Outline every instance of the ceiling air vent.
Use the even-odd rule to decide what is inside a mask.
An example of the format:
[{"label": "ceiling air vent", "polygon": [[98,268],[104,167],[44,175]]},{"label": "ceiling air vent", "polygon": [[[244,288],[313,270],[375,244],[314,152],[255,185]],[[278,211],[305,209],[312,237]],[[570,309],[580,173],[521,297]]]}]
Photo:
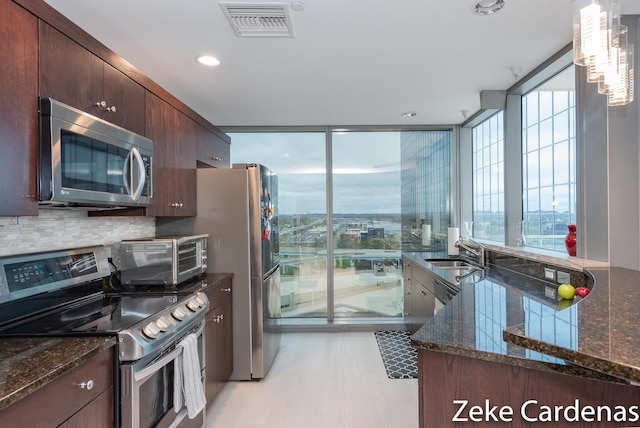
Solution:
[{"label": "ceiling air vent", "polygon": [[287,3],[260,3],[256,4],[248,3],[233,3],[219,2],[237,37],[294,37],[294,33]]}]

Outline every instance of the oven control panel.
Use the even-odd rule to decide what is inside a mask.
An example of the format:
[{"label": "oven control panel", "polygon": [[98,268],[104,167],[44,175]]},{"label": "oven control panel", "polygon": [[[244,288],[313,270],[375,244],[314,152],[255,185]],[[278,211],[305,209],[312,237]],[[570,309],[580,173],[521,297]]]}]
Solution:
[{"label": "oven control panel", "polygon": [[134,361],[165,347],[173,341],[187,334],[191,329],[195,328],[202,322],[209,307],[209,300],[203,292],[196,292],[181,299],[166,308],[135,325],[118,333],[119,343],[119,360],[124,361]]},{"label": "oven control panel", "polygon": [[0,303],[61,289],[72,285],[81,284],[111,275],[108,264],[108,250],[103,247],[88,247],[78,249],[20,255],[0,258]]}]

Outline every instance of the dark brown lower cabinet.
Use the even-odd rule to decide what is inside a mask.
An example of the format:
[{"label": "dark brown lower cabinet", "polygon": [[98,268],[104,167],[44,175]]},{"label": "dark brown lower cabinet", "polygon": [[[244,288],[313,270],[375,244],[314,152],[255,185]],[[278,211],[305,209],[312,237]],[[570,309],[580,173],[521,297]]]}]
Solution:
[{"label": "dark brown lower cabinet", "polygon": [[522,367],[428,350],[419,350],[419,428],[464,427],[476,426],[481,427],[606,427],[639,426],[640,387],[549,371]]},{"label": "dark brown lower cabinet", "polygon": [[206,394],[208,406],[214,401],[230,377],[233,369],[233,331],[232,308],[232,278],[221,281],[218,285],[207,288],[205,292],[210,301],[210,309],[206,316],[205,339],[206,377]]},{"label": "dark brown lower cabinet", "polygon": [[114,393],[113,388],[109,388],[58,427],[63,428],[84,428],[98,426],[113,426]]},{"label": "dark brown lower cabinet", "polygon": [[[0,412],[0,427],[47,427],[75,427],[110,428],[114,427],[113,354],[113,348],[109,348],[61,376],[57,379],[8,407]],[[92,387],[88,389],[80,386],[92,381]]]}]

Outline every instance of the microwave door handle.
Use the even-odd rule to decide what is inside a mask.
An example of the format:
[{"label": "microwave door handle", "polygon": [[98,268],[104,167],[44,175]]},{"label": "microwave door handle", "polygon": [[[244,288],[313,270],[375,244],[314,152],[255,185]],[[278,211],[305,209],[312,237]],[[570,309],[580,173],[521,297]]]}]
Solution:
[{"label": "microwave door handle", "polygon": [[131,194],[131,184],[129,181],[130,173],[129,168],[130,170],[130,164],[131,158],[133,154],[132,150],[127,156],[124,162],[123,167],[122,176],[123,174],[123,182],[125,187],[126,193],[127,195]]},{"label": "microwave door handle", "polygon": [[[141,154],[137,148],[133,148],[131,151],[131,154],[135,159],[138,166],[138,183],[135,191],[133,192],[132,197],[133,200],[136,201],[140,198],[145,184],[146,179],[145,166]],[[132,176],[133,174],[133,164],[132,166]]]}]

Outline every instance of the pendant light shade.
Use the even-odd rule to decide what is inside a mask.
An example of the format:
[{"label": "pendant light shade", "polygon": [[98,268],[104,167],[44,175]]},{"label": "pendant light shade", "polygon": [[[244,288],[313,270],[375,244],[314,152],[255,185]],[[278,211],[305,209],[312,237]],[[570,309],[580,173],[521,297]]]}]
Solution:
[{"label": "pendant light shade", "polygon": [[634,99],[634,70],[632,66],[634,58],[634,52],[633,54],[634,44],[629,44],[626,49],[620,50],[619,57],[617,63],[617,73],[613,75],[617,78],[611,85],[608,95],[608,105],[612,106],[625,105],[631,103]]},{"label": "pendant light shade", "polygon": [[628,44],[628,28],[620,24],[620,5],[619,0],[573,0],[573,60],[576,65],[587,67],[587,81],[591,83],[598,83],[598,92],[608,95],[608,104],[612,106],[628,104],[633,101],[633,47]]},{"label": "pendant light shade", "polygon": [[574,63],[583,66],[588,66],[593,60],[595,56],[602,52],[602,49],[606,49],[606,42],[609,16],[607,12],[610,8],[610,4],[611,0],[574,0],[573,9]]}]

